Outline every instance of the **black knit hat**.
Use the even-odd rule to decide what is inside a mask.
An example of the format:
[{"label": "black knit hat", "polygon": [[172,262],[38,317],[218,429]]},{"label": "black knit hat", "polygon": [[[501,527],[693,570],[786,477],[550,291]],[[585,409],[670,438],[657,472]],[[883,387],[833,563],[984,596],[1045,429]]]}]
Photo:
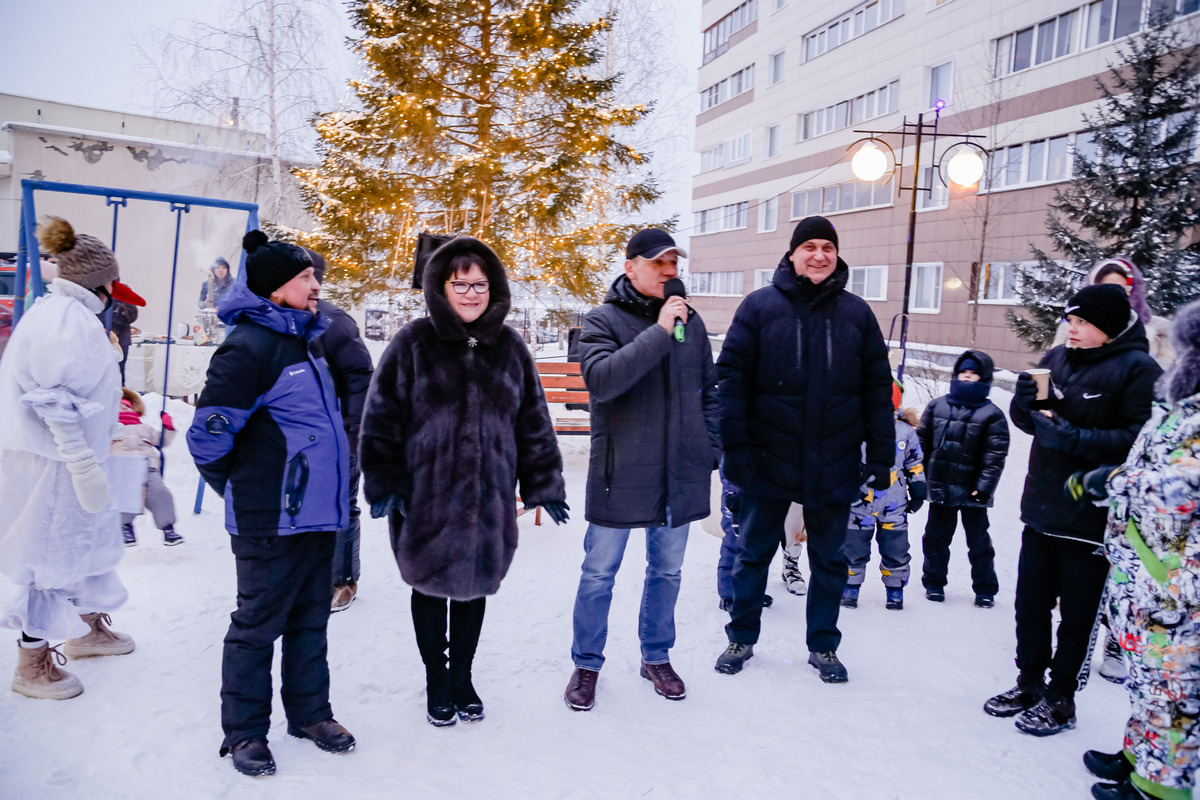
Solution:
[{"label": "black knit hat", "polygon": [[307,251],[296,245],[283,242],[271,242],[263,232],[254,229],[244,236],[242,244],[247,254],[246,266],[247,286],[256,295],[267,298],[277,289],[307,268],[313,265]]},{"label": "black knit hat", "polygon": [[1130,324],[1131,310],[1127,294],[1122,287],[1111,284],[1086,286],[1071,297],[1064,312],[1064,316],[1076,316],[1090,323],[1102,331],[1110,338],[1116,337]]},{"label": "black knit hat", "polygon": [[324,275],[326,268],[326,262],[323,256],[313,250],[308,248],[304,248],[310,258],[314,271],[314,276],[318,282],[323,284]]},{"label": "black knit hat", "polygon": [[798,223],[794,230],[790,241],[788,253],[789,257],[800,244],[812,239],[824,239],[832,242],[836,249],[838,245],[838,237],[833,225],[825,218],[821,216],[811,216],[803,219]]}]

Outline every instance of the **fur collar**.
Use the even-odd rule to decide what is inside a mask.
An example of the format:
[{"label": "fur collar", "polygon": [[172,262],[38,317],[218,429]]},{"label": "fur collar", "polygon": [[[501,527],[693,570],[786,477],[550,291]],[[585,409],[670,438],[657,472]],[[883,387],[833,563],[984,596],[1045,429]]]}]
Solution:
[{"label": "fur collar", "polygon": [[[506,321],[511,305],[511,294],[504,268],[496,254],[481,241],[463,236],[448,241],[430,255],[422,276],[423,291],[429,316],[439,339],[446,341],[461,341],[473,338],[484,344],[490,345],[495,343]],[[471,252],[482,259],[489,284],[488,306],[481,316],[472,323],[466,324],[452,308],[445,294],[445,282],[450,278],[450,265],[454,256]]]}]

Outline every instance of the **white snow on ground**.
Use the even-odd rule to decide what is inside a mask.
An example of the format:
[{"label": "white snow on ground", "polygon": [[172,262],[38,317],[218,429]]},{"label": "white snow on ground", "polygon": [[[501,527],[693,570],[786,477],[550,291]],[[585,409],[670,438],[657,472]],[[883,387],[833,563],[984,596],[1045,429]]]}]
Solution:
[{"label": "white snow on ground", "polygon": [[[34,700],[0,690],[0,798],[513,798],[748,798],[1085,798],[1092,780],[1079,761],[1085,749],[1118,749],[1128,708],[1124,690],[1096,676],[1077,698],[1078,729],[1045,739],[1030,737],[980,710],[986,698],[1014,684],[1013,594],[1020,538],[1019,501],[1030,439],[1014,430],[1012,451],[991,517],[1001,589],[994,610],[974,609],[962,532],[955,538],[946,603],[928,603],[919,587],[921,512],[911,521],[914,573],[903,612],[887,611],[874,561],[857,610],[843,610],[840,655],[851,675],[846,685],[824,685],[805,661],[804,600],[787,594],[774,567],[769,587],[776,604],[764,612],[762,639],[744,672],[732,677],[713,671],[726,642],[714,584],[719,541],[694,525],[683,574],[672,663],[687,683],[687,700],[669,703],[640,677],[636,619],[644,562],[643,537],[634,535],[614,595],[607,652],[593,712],[571,712],[561,698],[570,674],[571,614],[582,550],[587,437],[562,437],[572,518],[566,526],[534,526],[533,513],[521,517],[521,542],[511,572],[488,608],[475,669],[475,685],[486,702],[486,720],[437,730],[425,722],[424,682],[410,620],[409,593],[393,563],[384,522],[364,516],[360,599],[329,621],[329,653],[334,713],[359,739],[356,751],[336,757],[288,735],[277,697],[269,736],[279,771],[273,778],[247,779],[218,757],[221,644],[235,600],[234,570],[219,499],[207,490],[201,515],[191,513],[198,478],[181,435],[167,452],[166,480],[176,497],[185,544],[166,549],[147,515],[136,522],[139,539],[118,568],[131,596],[113,616],[115,628],[135,636],[138,650],[127,656],[72,661],[86,692],[70,701]],[[168,407],[181,430],[190,424],[192,407],[172,399]],[[15,634],[11,634],[0,669],[15,668]],[[996,401],[1007,410],[1009,396],[997,391]]]}]

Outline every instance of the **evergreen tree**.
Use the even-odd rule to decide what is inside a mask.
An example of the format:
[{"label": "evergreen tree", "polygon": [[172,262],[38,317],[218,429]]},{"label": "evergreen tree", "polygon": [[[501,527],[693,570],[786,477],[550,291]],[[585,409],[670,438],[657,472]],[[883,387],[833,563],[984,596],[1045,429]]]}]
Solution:
[{"label": "evergreen tree", "polygon": [[402,286],[411,274],[413,246],[419,230],[476,236],[496,251],[514,280],[564,288],[572,296],[597,300],[603,289],[605,269],[633,227],[615,223],[613,217],[633,212],[659,195],[653,179],[645,171],[647,156],[618,138],[648,112],[643,105],[619,105],[612,98],[617,76],[605,77],[600,68],[600,37],[613,21],[607,17],[579,22],[575,0],[355,0],[350,13],[359,36],[351,44],[363,59],[367,77],[350,83],[360,109],[325,114],[316,119],[322,162],[313,169],[296,171],[322,227],[315,243],[329,260],[331,280],[351,287],[351,297]]},{"label": "evergreen tree", "polygon": [[1024,275],[1018,290],[1026,315],[1006,314],[1011,328],[1036,351],[1048,349],[1068,300],[1096,259],[1124,255],[1140,268],[1145,278],[1149,303],[1156,313],[1166,316],[1200,294],[1200,243],[1188,243],[1200,220],[1200,167],[1196,164],[1197,100],[1200,95],[1200,57],[1184,38],[1179,27],[1160,14],[1141,32],[1117,49],[1123,63],[1111,66],[1106,80],[1097,79],[1101,99],[1095,113],[1084,115],[1085,132],[1077,136],[1072,169],[1075,178],[1056,193],[1047,215],[1047,226],[1055,250],[1065,256],[1066,266],[1033,247],[1040,267]]}]

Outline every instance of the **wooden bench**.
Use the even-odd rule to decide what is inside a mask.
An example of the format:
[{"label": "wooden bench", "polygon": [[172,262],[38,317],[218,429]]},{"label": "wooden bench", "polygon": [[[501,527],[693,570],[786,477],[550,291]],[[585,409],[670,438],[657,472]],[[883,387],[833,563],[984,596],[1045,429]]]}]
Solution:
[{"label": "wooden bench", "polygon": [[[558,403],[567,404],[569,410],[586,410],[589,402],[589,394],[582,377],[579,362],[562,362],[540,361],[536,363],[538,374],[548,403]],[[555,417],[553,421],[556,433],[563,435],[590,435],[590,417]]]}]

